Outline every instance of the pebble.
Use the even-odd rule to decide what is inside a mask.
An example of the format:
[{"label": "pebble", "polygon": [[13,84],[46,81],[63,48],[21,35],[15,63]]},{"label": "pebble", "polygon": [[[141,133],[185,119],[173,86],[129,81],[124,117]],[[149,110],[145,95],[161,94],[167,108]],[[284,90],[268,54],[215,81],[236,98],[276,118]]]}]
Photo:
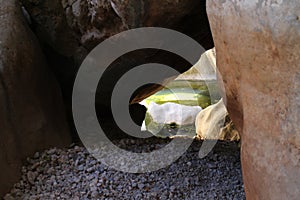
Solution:
[{"label": "pebble", "polygon": [[33,185],[35,184],[36,174],[35,172],[29,171],[28,171],[27,175],[27,179],[30,184]]},{"label": "pebble", "polygon": [[37,159],[39,156],[39,152],[37,152],[34,154],[34,158]]},{"label": "pebble", "polygon": [[139,183],[138,186],[139,189],[143,189],[145,185],[141,183]]},{"label": "pebble", "polygon": [[170,191],[175,191],[176,187],[175,186],[171,186],[170,189]]},{"label": "pebble", "polygon": [[[202,159],[199,158],[199,152],[202,142],[195,140],[187,152],[176,161],[169,166],[157,171],[138,174],[134,174],[117,171],[106,166],[92,157],[84,147],[73,145],[67,149],[61,149],[53,148],[43,152],[35,153],[32,158],[27,159],[28,163],[22,167],[22,178],[3,199],[5,200],[22,200],[41,199],[45,200],[62,199],[82,200],[107,199],[185,199],[189,200],[208,199],[232,199],[241,200],[245,199],[240,162],[240,150],[236,143],[232,142],[224,142],[219,141],[210,154]],[[115,142],[116,146],[135,152],[149,152],[161,148],[171,141],[168,139],[125,139]]]}]

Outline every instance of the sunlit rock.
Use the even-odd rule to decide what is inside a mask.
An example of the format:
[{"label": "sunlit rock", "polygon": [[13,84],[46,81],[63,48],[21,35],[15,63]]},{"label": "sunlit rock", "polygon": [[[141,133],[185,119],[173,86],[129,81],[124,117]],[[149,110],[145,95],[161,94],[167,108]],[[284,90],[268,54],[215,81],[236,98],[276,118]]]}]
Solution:
[{"label": "sunlit rock", "polygon": [[196,128],[197,136],[202,139],[225,140],[239,140],[240,138],[239,134],[235,128],[231,120],[229,119],[227,110],[223,102],[223,98],[219,102],[208,107],[203,110],[197,115],[195,124]]},{"label": "sunlit rock", "polygon": [[178,76],[175,80],[194,80],[192,81],[216,80],[216,55],[214,47],[213,49],[208,50],[202,54],[198,62],[190,69],[184,73]]},{"label": "sunlit rock", "polygon": [[[163,133],[167,128],[174,129],[179,129],[185,126],[190,126],[192,127],[195,121],[197,114],[203,109],[199,106],[190,106],[182,105],[174,103],[167,103],[159,105],[152,101],[148,107],[148,110],[146,114],[145,120],[142,127],[142,130],[147,130],[155,135],[164,137],[165,136],[171,136],[174,134]],[[195,135],[194,131],[193,133],[185,133],[186,136],[190,134]]]}]

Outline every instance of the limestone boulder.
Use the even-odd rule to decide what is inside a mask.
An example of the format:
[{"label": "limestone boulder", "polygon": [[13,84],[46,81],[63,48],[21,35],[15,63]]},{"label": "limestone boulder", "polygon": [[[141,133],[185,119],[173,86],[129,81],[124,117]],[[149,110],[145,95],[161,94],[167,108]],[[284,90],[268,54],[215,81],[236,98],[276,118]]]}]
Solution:
[{"label": "limestone boulder", "polygon": [[[177,128],[185,129],[182,127],[193,127],[197,114],[203,109],[199,106],[188,106],[170,102],[159,105],[152,101],[147,107],[147,112],[142,127],[142,131],[146,131],[146,130],[150,132],[156,136],[163,137],[172,136],[169,132],[173,129],[179,129]],[[188,130],[184,135],[188,135],[195,136],[194,132],[190,133]],[[163,128],[169,127],[170,129],[166,134]],[[179,130],[176,136],[181,134],[186,130]]]},{"label": "limestone boulder", "polygon": [[167,124],[175,123],[179,125],[184,125],[193,124],[195,120],[196,116],[202,109],[200,106],[190,106],[182,105],[174,103],[166,103],[161,105],[154,103],[156,102],[151,102],[149,106],[148,107],[148,112],[156,123]]},{"label": "limestone boulder", "polygon": [[233,123],[229,118],[227,110],[223,101],[223,99],[221,99],[218,103],[211,105],[199,112],[197,116],[196,117],[195,124],[197,136],[201,139],[218,140],[225,140],[236,141],[240,140],[240,136]]},{"label": "limestone boulder", "polygon": [[227,100],[227,108],[231,118],[241,133],[242,141],[241,151],[243,175],[247,199],[299,199],[300,193],[300,98],[300,60],[300,5],[298,0],[282,1],[250,1],[208,0],[207,9],[217,54],[217,65],[224,82]]},{"label": "limestone boulder", "polygon": [[202,81],[213,81],[217,80],[216,73],[216,57],[215,48],[208,50],[203,53],[197,63],[190,69],[177,77],[175,80],[183,80]]},{"label": "limestone boulder", "polygon": [[37,40],[27,25],[21,11],[18,1],[11,0],[1,1],[0,12],[0,95],[0,169],[0,196],[7,192],[19,178],[21,172],[20,168],[26,157],[34,154],[34,152],[53,146],[64,146],[70,143],[69,131],[66,120],[60,89],[52,73],[47,67],[42,53]]}]

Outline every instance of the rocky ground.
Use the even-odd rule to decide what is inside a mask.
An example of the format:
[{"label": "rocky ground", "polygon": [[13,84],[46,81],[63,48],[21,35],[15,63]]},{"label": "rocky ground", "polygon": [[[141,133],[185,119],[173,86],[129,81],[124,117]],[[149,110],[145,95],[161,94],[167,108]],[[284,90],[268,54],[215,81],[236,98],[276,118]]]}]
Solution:
[{"label": "rocky ground", "polygon": [[[53,148],[40,153],[38,152],[31,158],[27,158],[27,163],[22,169],[22,179],[16,184],[9,194],[5,196],[4,200],[19,199],[40,199],[44,200],[51,199],[71,199],[75,200],[88,199],[189,199],[193,200],[202,199],[245,199],[241,170],[239,149],[237,143],[233,142],[221,142],[220,140],[209,155],[202,159],[197,156],[201,145],[201,141],[194,141],[190,148],[184,155],[171,165],[158,171],[140,174],[133,174],[121,172],[109,168],[98,161],[91,156],[84,147],[74,145],[67,149],[59,149]],[[136,152],[145,151],[149,151],[164,146],[170,140],[155,139],[139,139],[135,140],[129,139],[124,139],[116,142],[119,146]]]}]

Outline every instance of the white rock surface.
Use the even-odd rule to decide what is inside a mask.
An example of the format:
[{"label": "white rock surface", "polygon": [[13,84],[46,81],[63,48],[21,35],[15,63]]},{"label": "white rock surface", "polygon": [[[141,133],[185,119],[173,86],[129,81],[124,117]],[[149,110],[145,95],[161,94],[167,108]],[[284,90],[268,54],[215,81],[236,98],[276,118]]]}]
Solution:
[{"label": "white rock surface", "polygon": [[231,141],[235,140],[239,141],[240,139],[240,135],[231,121],[226,121],[227,116],[228,118],[228,113],[225,105],[223,101],[223,99],[221,99],[218,103],[211,105],[204,109],[197,115],[195,124],[197,136],[202,139],[221,140],[231,140]]},{"label": "white rock surface", "polygon": [[197,114],[203,109],[199,106],[187,106],[174,103],[168,103],[162,104],[160,105],[153,102],[151,102],[148,107],[148,112],[151,116],[154,122],[156,122],[162,124],[170,124],[175,122],[176,124],[180,125],[184,125],[193,124],[195,121]]},{"label": "white rock surface", "polygon": [[202,139],[219,139],[221,130],[224,126],[225,118],[228,113],[226,108],[223,102],[223,98],[216,104],[212,104],[214,105],[209,106],[199,113],[196,118],[195,123],[197,135]]},{"label": "white rock surface", "polygon": [[202,54],[198,62],[189,70],[182,74],[178,76],[175,80],[216,80],[216,55],[214,47],[213,49],[208,50]]}]

